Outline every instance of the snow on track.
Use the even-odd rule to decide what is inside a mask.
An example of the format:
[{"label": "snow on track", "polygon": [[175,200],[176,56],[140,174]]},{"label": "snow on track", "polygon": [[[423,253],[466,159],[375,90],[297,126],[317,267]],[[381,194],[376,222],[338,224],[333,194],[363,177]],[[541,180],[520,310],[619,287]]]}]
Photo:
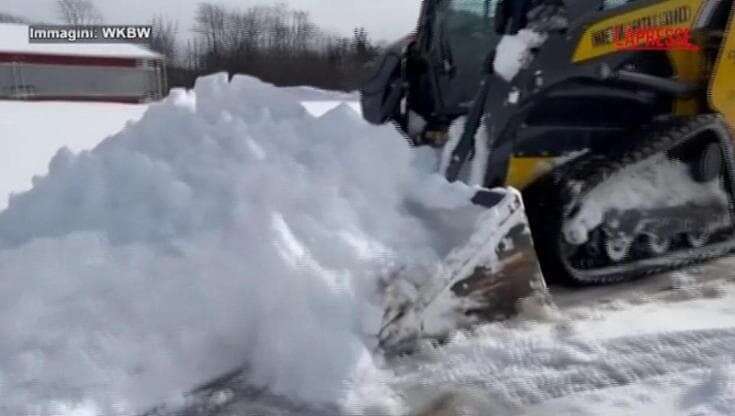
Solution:
[{"label": "snow on track", "polygon": [[[612,174],[608,179],[585,196],[578,213],[565,224],[563,232],[568,240],[581,245],[589,240],[589,232],[604,222],[606,213],[615,210],[622,212],[636,208],[652,209],[674,207],[709,202],[727,205],[727,197],[722,180],[714,180],[704,184],[697,183],[690,174],[690,167],[682,161],[669,159],[666,155],[661,154],[638,162]],[[621,188],[620,184],[625,182],[626,186]]]}]

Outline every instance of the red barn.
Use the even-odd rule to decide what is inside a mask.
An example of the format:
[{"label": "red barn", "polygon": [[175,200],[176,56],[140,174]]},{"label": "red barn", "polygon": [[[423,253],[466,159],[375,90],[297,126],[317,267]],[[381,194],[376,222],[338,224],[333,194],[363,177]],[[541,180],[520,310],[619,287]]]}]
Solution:
[{"label": "red barn", "polygon": [[142,46],[134,44],[101,44],[79,43],[49,44],[28,43],[28,26],[19,24],[0,24],[0,99],[109,101],[120,102],[142,102],[160,99],[166,91],[165,61],[163,56]]}]

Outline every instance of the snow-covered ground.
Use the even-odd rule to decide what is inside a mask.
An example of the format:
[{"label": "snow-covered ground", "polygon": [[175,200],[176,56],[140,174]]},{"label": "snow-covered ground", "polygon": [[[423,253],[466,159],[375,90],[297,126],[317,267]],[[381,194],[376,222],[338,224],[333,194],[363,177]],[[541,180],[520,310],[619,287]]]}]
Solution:
[{"label": "snow-covered ground", "polygon": [[[534,416],[553,414],[583,416],[647,415],[652,414],[718,416],[733,415],[735,403],[735,259],[724,259],[707,265],[657,276],[626,284],[582,290],[551,287],[558,308],[550,310],[527,311],[525,315],[511,321],[487,325],[469,334],[459,334],[444,347],[425,345],[419,353],[383,364],[389,370],[383,381],[405,402],[407,415]],[[328,409],[309,407],[247,387],[244,376],[197,393],[185,415],[220,415],[257,413],[263,415],[341,415]]]},{"label": "snow-covered ground", "polygon": [[[40,130],[16,144],[53,136],[57,143],[91,151],[60,150],[31,191],[15,196],[0,218],[0,413],[10,415],[135,415],[158,406],[156,415],[438,415],[443,414],[536,416],[548,414],[595,415],[661,414],[710,416],[735,414],[735,276],[733,259],[623,285],[577,291],[551,287],[557,308],[530,308],[511,321],[483,326],[470,334],[459,334],[443,347],[424,345],[416,355],[388,361],[373,349],[381,312],[379,287],[399,269],[419,280],[432,275],[450,249],[481,214],[467,205],[473,190],[460,184],[450,185],[432,173],[438,161],[434,151],[412,150],[393,128],[368,126],[348,105],[339,105],[318,118],[305,109],[304,100],[352,102],[350,96],[327,99],[316,91],[279,89],[250,78],[216,75],[199,80],[194,92],[175,91],[165,102],[151,105],[145,115],[86,109],[85,105],[63,104],[57,111],[67,111],[69,135],[54,134],[54,123],[36,126],[32,120],[54,121],[41,104],[0,103],[20,118],[0,118],[0,126],[13,125],[15,134]],[[42,175],[48,165],[29,148],[35,172]],[[197,390],[198,385],[236,369],[233,376]],[[128,118],[141,119],[96,145],[101,139],[122,127]],[[101,133],[83,132],[92,116]],[[462,218],[462,224],[440,224],[439,218]]]},{"label": "snow-covered ground", "polygon": [[432,399],[436,390],[457,391],[457,386],[483,392],[486,408],[476,414],[527,415],[557,414],[588,415],[665,414],[670,415],[732,415],[735,395],[733,365],[735,361],[735,274],[730,270],[734,261],[728,259],[704,268],[670,274],[619,287],[570,292],[560,289],[555,298],[561,306],[555,313],[546,313],[534,322],[532,314],[510,322],[485,326],[471,336],[459,336],[442,349],[426,348],[423,355],[406,359],[397,366],[395,386],[415,402]]}]

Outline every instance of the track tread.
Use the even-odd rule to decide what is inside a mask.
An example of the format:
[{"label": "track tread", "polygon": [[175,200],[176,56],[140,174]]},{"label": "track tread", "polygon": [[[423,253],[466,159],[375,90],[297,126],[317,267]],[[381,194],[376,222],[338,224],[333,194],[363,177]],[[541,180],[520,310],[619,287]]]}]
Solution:
[{"label": "track tread", "polygon": [[[563,219],[575,204],[575,198],[585,195],[616,172],[632,164],[673,148],[687,140],[691,133],[716,123],[720,124],[724,123],[718,114],[705,114],[646,126],[640,131],[651,131],[655,132],[631,141],[634,145],[626,148],[624,144],[613,150],[608,158],[595,153],[584,156],[559,168],[557,172],[541,180],[524,191],[529,219],[538,247],[546,248],[538,251],[544,273],[547,277],[553,277],[563,283],[578,286],[609,284],[680,268],[712,259],[727,254],[730,250],[712,249],[709,245],[697,250],[690,250],[691,254],[658,266],[635,267],[637,262],[630,263],[631,267],[625,271],[590,277],[575,273],[562,261],[561,232]],[[725,151],[730,185],[734,182],[732,162],[732,149],[728,147]],[[735,244],[735,237],[730,238]],[[731,199],[733,194],[731,185]]]}]

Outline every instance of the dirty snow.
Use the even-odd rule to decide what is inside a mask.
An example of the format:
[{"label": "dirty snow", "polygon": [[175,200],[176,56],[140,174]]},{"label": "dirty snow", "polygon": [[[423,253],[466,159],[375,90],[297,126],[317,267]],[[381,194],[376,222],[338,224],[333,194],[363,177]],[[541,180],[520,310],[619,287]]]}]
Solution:
[{"label": "dirty snow", "polygon": [[122,130],[127,122],[138,120],[147,109],[148,105],[138,105],[103,103],[36,102],[0,101],[0,210],[7,206],[7,199],[10,194],[25,191],[31,188],[33,176],[47,174],[49,161],[59,148],[66,147],[75,152],[91,149],[105,138]]},{"label": "dirty snow", "polygon": [[[433,220],[422,215],[437,209],[450,219],[452,210],[467,207],[474,191],[461,184],[450,185],[424,167],[431,153],[413,152],[392,127],[369,127],[349,106],[341,105],[318,119],[308,114],[294,96],[249,77],[228,78],[221,74],[199,79],[194,92],[175,91],[164,103],[151,105],[143,118],[89,151],[60,150],[50,163],[48,176],[36,179],[32,191],[13,196],[6,211],[0,212],[0,376],[2,414],[71,414],[73,409],[112,416],[130,414],[157,403],[172,402],[200,382],[245,363],[254,383],[280,395],[309,402],[371,407],[386,415],[402,408],[381,386],[367,336],[376,333],[381,314],[377,280],[410,262],[433,268],[457,240]],[[464,230],[471,228],[472,216],[464,216]]]}]

